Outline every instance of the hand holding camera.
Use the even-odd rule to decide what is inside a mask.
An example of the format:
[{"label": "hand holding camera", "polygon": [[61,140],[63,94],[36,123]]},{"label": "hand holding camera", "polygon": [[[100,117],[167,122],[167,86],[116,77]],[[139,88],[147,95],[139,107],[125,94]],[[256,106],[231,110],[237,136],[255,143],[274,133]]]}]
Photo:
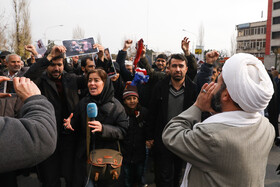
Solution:
[{"label": "hand holding camera", "polygon": [[[0,93],[0,98],[10,97],[13,96],[9,93]],[[7,81],[11,80],[10,79],[10,78],[4,76],[0,76],[0,82]]]},{"label": "hand holding camera", "polygon": [[[12,81],[11,82],[10,78],[4,76],[0,76],[0,82],[5,81],[6,81],[6,86],[6,91],[9,92],[14,89],[14,90],[16,93],[23,101],[30,97],[34,95],[41,95],[41,93],[39,89],[35,84],[35,83],[28,78],[22,77],[14,77]],[[13,95],[10,93],[0,93],[0,98],[9,97],[10,97]],[[7,86],[7,85],[11,85],[9,84],[13,83],[13,87],[11,86]],[[11,87],[9,88],[7,90],[7,87]]]}]

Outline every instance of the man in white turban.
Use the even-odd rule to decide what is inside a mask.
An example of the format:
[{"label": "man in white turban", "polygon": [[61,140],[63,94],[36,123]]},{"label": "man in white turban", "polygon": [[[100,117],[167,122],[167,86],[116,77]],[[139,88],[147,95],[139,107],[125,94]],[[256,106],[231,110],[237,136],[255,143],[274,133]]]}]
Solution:
[{"label": "man in white turban", "polygon": [[[217,83],[205,84],[202,88],[200,93],[194,105],[171,120],[166,126],[162,135],[163,142],[168,149],[183,159],[188,163],[185,171],[185,175],[181,187],[218,187],[231,186],[246,187],[250,186],[257,187],[264,186],[264,180],[268,156],[273,144],[275,134],[273,126],[269,122],[261,113],[267,106],[274,92],[272,83],[261,61],[249,54],[236,54],[226,61]],[[212,51],[206,54],[206,61],[216,61],[219,55],[216,51]],[[210,112],[215,114],[200,123],[202,111]]]}]

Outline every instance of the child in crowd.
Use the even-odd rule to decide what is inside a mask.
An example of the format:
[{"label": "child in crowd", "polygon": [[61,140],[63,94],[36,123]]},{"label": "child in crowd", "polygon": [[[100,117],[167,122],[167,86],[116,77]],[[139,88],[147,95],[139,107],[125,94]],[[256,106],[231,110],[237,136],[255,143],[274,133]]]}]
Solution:
[{"label": "child in crowd", "polygon": [[141,106],[138,99],[139,97],[137,87],[130,85],[126,85],[123,94],[124,107],[126,112],[129,117],[129,127],[127,135],[124,141],[123,152],[123,157],[124,155],[122,170],[123,168],[124,182],[126,187],[142,186],[141,181],[144,172],[145,158],[146,154],[145,135],[145,130],[147,113],[147,109]]}]

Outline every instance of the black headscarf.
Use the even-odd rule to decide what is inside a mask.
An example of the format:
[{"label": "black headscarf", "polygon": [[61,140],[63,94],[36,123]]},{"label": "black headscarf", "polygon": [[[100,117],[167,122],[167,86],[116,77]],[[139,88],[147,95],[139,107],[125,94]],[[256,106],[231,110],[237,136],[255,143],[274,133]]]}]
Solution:
[{"label": "black headscarf", "polygon": [[93,102],[97,104],[97,106],[99,106],[104,105],[104,104],[112,101],[114,96],[114,88],[112,83],[110,79],[108,77],[105,83],[104,82],[104,87],[102,91],[99,95],[95,96],[93,96],[89,94],[90,96],[90,102]]}]

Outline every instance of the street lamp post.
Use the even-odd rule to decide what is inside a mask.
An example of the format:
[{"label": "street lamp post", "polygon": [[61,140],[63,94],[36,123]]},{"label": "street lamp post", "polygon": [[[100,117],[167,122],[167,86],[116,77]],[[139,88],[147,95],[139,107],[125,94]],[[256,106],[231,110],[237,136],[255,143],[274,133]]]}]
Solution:
[{"label": "street lamp post", "polygon": [[[198,36],[194,33],[185,29],[182,29],[182,31],[193,35],[194,36],[196,40],[198,40]],[[195,48],[195,45],[197,41],[194,41],[193,39],[192,44],[192,51],[194,54],[195,49],[194,51]]]},{"label": "street lamp post", "polygon": [[[201,49],[202,51],[202,53],[201,54],[197,54],[198,58],[203,61],[204,61],[204,46],[196,45],[195,47],[194,42],[193,40],[193,43],[192,50],[195,54],[195,48]],[[196,41],[197,42],[198,42],[198,38],[199,39],[197,35],[197,34],[194,33],[190,31],[183,29],[182,30],[182,31],[192,34],[194,37],[195,35]]]},{"label": "street lamp post", "polygon": [[48,46],[47,35],[47,31],[50,29],[58,27],[62,27],[64,25],[52,25],[54,26],[50,26],[46,28],[44,32],[45,42],[45,46],[47,47]]}]

